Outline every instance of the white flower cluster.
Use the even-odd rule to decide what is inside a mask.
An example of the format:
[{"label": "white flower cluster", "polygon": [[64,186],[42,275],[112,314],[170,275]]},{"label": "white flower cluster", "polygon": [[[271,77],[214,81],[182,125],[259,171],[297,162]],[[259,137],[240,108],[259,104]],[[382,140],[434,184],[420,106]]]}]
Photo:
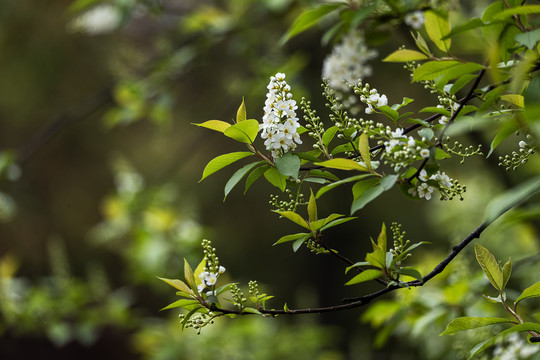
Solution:
[{"label": "white flower cluster", "polygon": [[528,359],[535,354],[537,354],[540,350],[538,346],[528,344],[520,338],[520,336],[516,333],[509,335],[505,340],[503,344],[498,344],[493,352],[494,360],[507,360]]},{"label": "white flower cluster", "polygon": [[261,134],[261,138],[265,140],[264,144],[267,150],[271,151],[273,157],[279,157],[284,154],[295,149],[297,145],[302,143],[300,136],[297,131],[300,126],[295,110],[297,109],[296,101],[292,99],[291,88],[284,80],[286,75],[282,73],[278,73],[270,78],[270,82],[267,87],[268,89],[267,98],[265,102],[264,111],[263,122],[260,126]]},{"label": "white flower cluster", "polygon": [[417,194],[419,198],[424,198],[430,201],[433,191],[437,188],[427,183],[430,179],[439,183],[439,187],[446,188],[452,188],[453,184],[450,178],[443,172],[438,171],[437,173],[432,175],[428,178],[426,170],[422,169],[419,174],[417,186],[409,189],[407,192],[413,196],[417,196]]},{"label": "white flower cluster", "polygon": [[425,22],[425,17],[423,12],[419,10],[416,10],[418,11],[411,12],[407,14],[404,18],[404,20],[405,24],[411,27],[416,30],[420,29]]},{"label": "white flower cluster", "polygon": [[84,32],[90,35],[99,35],[111,32],[117,29],[120,25],[122,21],[122,15],[119,9],[115,6],[108,4],[103,4],[94,7],[76,18],[70,23],[71,30],[77,32]]},{"label": "white flower cluster", "polygon": [[328,82],[329,86],[335,90],[346,92],[350,91],[349,84],[356,84],[362,79],[372,74],[372,68],[366,63],[377,56],[377,51],[372,49],[368,49],[365,43],[363,32],[351,31],[345,35],[340,43],[334,47],[331,54],[325,58],[322,71],[322,78]]},{"label": "white flower cluster", "polygon": [[[439,123],[445,125],[448,123],[449,119],[447,116],[441,116],[439,119]],[[452,102],[452,107],[451,111],[452,113],[458,109],[460,105],[458,102]],[[437,109],[438,108],[444,109],[446,107],[443,105],[437,105]]]},{"label": "white flower cluster", "polygon": [[[198,291],[201,292],[205,290],[207,288],[216,285],[219,275],[223,274],[226,270],[223,266],[219,266],[218,272],[216,273],[211,272],[206,270],[202,272],[199,276],[201,282],[198,286]],[[208,296],[213,295],[214,295],[214,291],[208,291],[206,295]]]},{"label": "white flower cluster", "polygon": [[415,158],[417,154],[424,158],[429,158],[430,153],[428,149],[416,146],[416,140],[411,136],[408,137],[404,135],[404,131],[401,127],[395,130],[396,131],[387,130],[387,134],[391,138],[383,143],[388,154],[392,153],[392,152],[396,146],[405,146],[404,152],[405,151]]},{"label": "white flower cluster", "polygon": [[383,106],[388,104],[388,100],[386,95],[382,94],[384,95],[379,94],[377,90],[373,88],[373,89],[369,90],[369,93],[366,95],[361,95],[360,98],[361,102],[367,105],[365,112],[367,114],[372,114],[374,111],[373,106]]}]

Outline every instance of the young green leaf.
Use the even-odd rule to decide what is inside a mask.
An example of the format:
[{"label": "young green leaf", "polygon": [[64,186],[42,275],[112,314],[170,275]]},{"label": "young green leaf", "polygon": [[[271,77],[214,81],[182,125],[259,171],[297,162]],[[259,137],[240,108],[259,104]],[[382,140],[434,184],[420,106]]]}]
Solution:
[{"label": "young green leaf", "polygon": [[363,175],[358,175],[351,177],[346,178],[342,180],[331,183],[320,188],[316,195],[317,199],[324,194],[329,191],[340,185],[347,183],[364,179],[373,175],[369,174],[361,174]]},{"label": "young green leaf", "polygon": [[322,137],[322,140],[325,147],[329,146],[330,142],[331,142],[335,135],[338,131],[339,130],[337,126],[332,126],[325,131]]},{"label": "young green leaf", "polygon": [[489,281],[497,290],[502,291],[503,289],[503,276],[501,268],[499,264],[493,255],[484,247],[478,244],[475,244],[474,248],[477,260]]},{"label": "young green leaf", "polygon": [[298,214],[292,211],[279,211],[275,210],[274,212],[275,212],[282,216],[299,225],[309,230],[310,230],[310,228],[307,222]]},{"label": "young green leaf", "polygon": [[521,203],[539,191],[540,191],[540,176],[537,176],[526,181],[496,197],[488,204],[486,211],[486,222],[491,223],[507,211]]},{"label": "young green leaf", "polygon": [[455,319],[447,325],[446,329],[439,335],[453,335],[459,331],[467,330],[490,325],[501,323],[511,323],[511,321],[507,319],[503,318],[489,317],[460,317]]},{"label": "young green leaf", "polygon": [[281,174],[276,168],[272,167],[270,167],[264,172],[264,176],[267,180],[269,182],[273,185],[279,188],[282,192],[285,191],[286,185],[287,177]]},{"label": "young green leaf", "polygon": [[270,165],[264,165],[254,169],[247,177],[245,187],[244,194],[246,194],[248,190],[258,178],[264,174],[270,167]]},{"label": "young green leaf", "polygon": [[236,122],[239,123],[246,120],[247,118],[246,108],[245,105],[244,99],[243,97],[242,102],[237,111]]},{"label": "young green leaf", "polygon": [[158,277],[161,280],[173,287],[187,294],[193,294],[193,292],[189,286],[182,281],[178,279],[170,279]]},{"label": "young green leaf", "polygon": [[540,297],[540,282],[537,282],[524,290],[516,300],[516,304],[520,302],[520,301],[524,299],[536,297]]},{"label": "young green leaf", "polygon": [[193,271],[186,259],[184,259],[184,276],[186,281],[193,291],[197,294],[197,288],[195,279]]},{"label": "young green leaf", "polygon": [[376,279],[382,276],[382,271],[379,270],[369,269],[362,272],[354,277],[344,285],[352,285]]},{"label": "young green leaf", "polygon": [[499,129],[490,146],[490,150],[487,155],[488,159],[491,156],[493,152],[499,144],[509,136],[514,133],[519,129],[519,124],[511,118],[511,121],[505,121],[501,128]]},{"label": "young green leaf", "polygon": [[265,162],[255,162],[246,165],[238,170],[234,173],[226,184],[224,190],[225,195],[224,198],[224,202],[230,192],[238,183],[244,176],[254,168]]},{"label": "young green leaf", "polygon": [[362,159],[364,162],[368,170],[371,171],[371,157],[369,149],[369,137],[366,133],[362,133],[362,134],[359,138],[358,148],[360,152]]},{"label": "young green leaf", "polygon": [[307,236],[305,236],[296,240],[292,245],[293,251],[296,252],[301,246],[301,245],[311,237],[311,234]]},{"label": "young green leaf", "polygon": [[232,125],[228,123],[220,120],[209,120],[201,124],[196,123],[192,123],[192,124],[197,126],[206,128],[223,133],[227,128],[231,126]]},{"label": "young green leaf", "polygon": [[294,241],[303,237],[310,237],[311,235],[311,233],[296,233],[298,234],[293,234],[284,236],[274,243],[273,246],[279,244],[286,242],[293,241]]},{"label": "young green leaf", "polygon": [[254,154],[250,152],[234,152],[222,155],[221,155],[211,160],[206,166],[203,171],[203,176],[199,182],[215,172],[239,160]]},{"label": "young green leaf", "polygon": [[298,178],[298,176],[301,164],[301,161],[299,157],[291,153],[286,153],[281,156],[274,158],[274,160],[277,170],[283,175],[288,177],[289,176],[294,179]]},{"label": "young green leaf", "polygon": [[512,268],[511,260],[509,259],[504,265],[502,268],[503,278],[503,289],[505,288],[507,283],[509,279],[511,274]]},{"label": "young green leaf", "polygon": [[225,135],[237,141],[250,144],[254,142],[257,136],[259,129],[259,124],[257,120],[251,119],[249,120],[245,120],[229,127],[224,131],[224,135]]},{"label": "young green leaf", "polygon": [[369,253],[366,254],[365,260],[375,267],[382,268],[380,269],[386,268],[386,253],[384,250],[377,246],[374,250],[373,252]]},{"label": "young green leaf", "polygon": [[501,12],[495,15],[495,20],[500,20],[508,18],[514,15],[520,15],[535,14],[540,13],[540,5],[524,5],[522,6],[516,7],[504,10]]},{"label": "young green leaf", "polygon": [[376,185],[371,187],[366,190],[352,203],[351,208],[351,215],[365,206],[370,202],[375,199],[384,192],[384,188],[380,185]]},{"label": "young green leaf", "polygon": [[355,161],[350,159],[339,158],[337,159],[333,159],[321,162],[315,163],[315,165],[323,166],[324,167],[342,170],[350,170],[365,171],[369,171],[363,166],[362,166]]},{"label": "young green leaf", "polygon": [[342,6],[341,4],[324,4],[316,8],[308,10],[302,13],[295,21],[289,29],[281,39],[279,44],[283,44],[291,38],[304,31],[316,24],[321,18],[333,11]]},{"label": "young green leaf", "polygon": [[309,201],[307,207],[309,219],[310,224],[311,223],[318,220],[317,213],[317,206],[315,197],[312,190],[310,190],[311,192]]},{"label": "young green leaf", "polygon": [[386,253],[387,249],[387,236],[385,223],[383,222],[380,234],[378,235],[377,242],[377,246]]},{"label": "young green leaf", "polygon": [[199,300],[181,299],[172,303],[161,309],[159,310],[161,311],[178,307],[183,307],[187,305],[190,305],[199,304]]},{"label": "young green leaf", "polygon": [[450,33],[450,26],[447,14],[443,14],[436,12],[432,10],[424,11],[425,19],[425,28],[427,33],[429,37],[437,47],[442,51],[446,53],[449,51],[451,44],[451,39],[444,37]]},{"label": "young green leaf", "polygon": [[335,220],[327,221],[327,219],[325,219],[324,225],[319,229],[322,231],[323,231],[327,229],[341,224],[355,219],[358,217],[344,217],[346,218],[342,218]]},{"label": "young green leaf", "polygon": [[384,115],[395,123],[398,121],[399,117],[399,113],[394,109],[386,105],[382,105],[384,106],[377,106],[377,110],[378,110]]},{"label": "young green leaf", "polygon": [[429,59],[426,55],[420,52],[413,50],[403,49],[395,51],[382,60],[384,62],[406,62],[426,60]]},{"label": "young green leaf", "polygon": [[422,277],[421,273],[417,270],[411,267],[403,267],[405,268],[400,268],[395,270],[394,272],[399,274],[411,277],[419,281],[422,281]]}]

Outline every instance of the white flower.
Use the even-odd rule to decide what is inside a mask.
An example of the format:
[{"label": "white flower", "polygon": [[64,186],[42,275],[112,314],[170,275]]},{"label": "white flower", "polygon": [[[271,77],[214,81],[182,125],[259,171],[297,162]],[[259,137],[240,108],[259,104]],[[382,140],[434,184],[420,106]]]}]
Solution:
[{"label": "white flower", "polygon": [[429,158],[430,154],[430,153],[429,149],[424,149],[420,150],[420,156],[423,158]]},{"label": "white flower", "polygon": [[449,118],[445,116],[441,116],[439,119],[439,123],[444,125],[448,123],[449,119]]},{"label": "white flower", "polygon": [[519,147],[522,148],[526,147],[527,145],[528,144],[524,141],[520,141],[519,143]]},{"label": "white flower", "polygon": [[453,187],[453,182],[452,184],[451,180],[448,175],[445,174],[445,172],[441,173],[440,174],[440,171],[433,175],[432,174],[431,179],[436,180],[443,186],[448,188]]},{"label": "white flower", "polygon": [[278,73],[274,76],[270,77],[270,82],[267,87],[268,91],[266,98],[264,109],[263,123],[260,124],[261,138],[266,140],[264,144],[267,150],[271,151],[273,157],[278,157],[287,152],[295,149],[297,145],[302,143],[297,130],[300,126],[295,110],[297,109],[296,101],[292,99],[291,88],[284,80],[286,75],[282,73]]},{"label": "white flower", "polygon": [[199,293],[203,291],[206,287],[206,285],[203,281],[203,283],[199,284],[197,287]]},{"label": "white flower", "polygon": [[404,18],[404,23],[416,30],[420,29],[425,22],[425,17],[423,12],[419,10],[415,11],[407,14]]},{"label": "white flower", "polygon": [[425,182],[429,180],[428,179],[427,173],[425,169],[422,169],[419,174],[418,178],[423,181]]},{"label": "white flower", "polygon": [[222,266],[219,266],[218,273],[219,274],[223,274],[226,270],[226,268]]},{"label": "white flower", "polygon": [[428,185],[428,184],[424,182],[420,184],[417,189],[419,197],[422,198],[424,197],[426,200],[430,200],[431,199],[431,195],[434,190],[434,188]]},{"label": "white flower", "polygon": [[207,291],[206,294],[207,297],[212,296],[214,296],[214,291]]},{"label": "white flower", "polygon": [[117,7],[109,4],[103,4],[94,7],[76,18],[70,23],[70,28],[74,31],[84,32],[90,35],[97,35],[111,32],[118,28],[122,19],[122,15]]},{"label": "white flower", "polygon": [[360,80],[372,74],[372,68],[366,63],[377,56],[377,51],[368,49],[365,43],[363,33],[353,30],[344,36],[341,42],[332,49],[332,53],[326,57],[323,63],[322,78],[326,80],[331,88],[345,92],[350,92],[349,84],[356,84]]},{"label": "white flower", "polygon": [[205,285],[211,286],[215,285],[217,283],[217,279],[218,275],[217,273],[207,273],[209,274],[205,277],[204,282],[207,284]]}]

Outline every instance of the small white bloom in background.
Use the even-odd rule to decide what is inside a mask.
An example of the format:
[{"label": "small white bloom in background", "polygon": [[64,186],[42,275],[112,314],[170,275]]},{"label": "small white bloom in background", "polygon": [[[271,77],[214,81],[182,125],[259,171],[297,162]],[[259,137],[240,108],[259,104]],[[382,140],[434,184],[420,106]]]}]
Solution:
[{"label": "small white bloom in background", "polygon": [[[382,95],[378,93],[376,89],[371,89],[368,96],[362,95],[360,97],[360,101],[366,105],[367,105],[365,112],[367,114],[372,114],[374,111],[374,106],[376,107],[383,106],[388,104],[388,100],[386,95]],[[364,89],[368,89],[365,86]]]},{"label": "small white bloom in background", "polygon": [[214,296],[214,291],[209,291],[207,292],[206,293],[207,298],[209,296]]},{"label": "small white bloom in background", "polygon": [[377,50],[367,49],[363,33],[358,31],[353,30],[344,36],[341,42],[332,49],[332,53],[326,57],[323,63],[322,78],[328,81],[329,86],[335,90],[346,92],[350,91],[348,84],[357,84],[359,80],[371,75],[372,71],[371,66],[367,65],[367,62],[373,59],[377,56]]},{"label": "small white bloom in background", "polygon": [[264,144],[267,150],[271,151],[273,157],[279,157],[287,152],[295,150],[297,145],[302,143],[297,130],[300,126],[295,110],[297,109],[296,101],[292,99],[291,88],[285,81],[286,74],[279,73],[271,77],[267,89],[269,90],[267,94],[264,109],[263,123],[260,126],[261,134],[261,138],[265,140]]},{"label": "small white bloom in background", "polygon": [[114,31],[120,26],[122,19],[122,15],[119,9],[115,6],[108,4],[101,4],[90,9],[70,22],[69,27],[73,32],[83,32],[92,35],[98,35],[108,33]]},{"label": "small white bloom in background", "polygon": [[427,173],[425,169],[422,169],[419,174],[418,178],[423,181],[425,182],[429,180],[428,179]]},{"label": "small white bloom in background", "polygon": [[429,158],[430,153],[428,149],[423,149],[421,150],[420,151],[420,156],[423,158]]},{"label": "small white bloom in background", "polygon": [[450,188],[454,186],[450,179],[448,175],[445,174],[445,172],[442,172],[442,174],[439,170],[438,172],[430,177],[430,179],[438,181],[441,185],[445,187]]},{"label": "small white bloom in background", "polygon": [[522,140],[522,141],[519,142],[519,147],[522,148],[526,147],[527,145],[527,143],[526,142]]},{"label": "small white bloom in background", "polygon": [[414,188],[410,188],[408,191],[408,193],[412,195],[414,197],[418,196],[417,195],[417,193],[416,188],[412,187]]},{"label": "small white bloom in background", "polygon": [[425,198],[426,200],[430,200],[431,198],[431,194],[433,193],[434,189],[434,188],[428,185],[428,184],[424,182],[420,184],[417,189],[419,197],[421,198]]},{"label": "small white bloom in background", "polygon": [[219,274],[223,274],[226,270],[226,268],[222,266],[219,266],[218,273]]},{"label": "small white bloom in background", "polygon": [[206,287],[206,285],[203,281],[203,283],[199,284],[197,287],[199,293],[203,291]]},{"label": "small white bloom in background", "polygon": [[425,17],[423,12],[419,10],[413,12],[411,12],[407,14],[404,18],[404,23],[416,30],[420,29],[425,22]]}]

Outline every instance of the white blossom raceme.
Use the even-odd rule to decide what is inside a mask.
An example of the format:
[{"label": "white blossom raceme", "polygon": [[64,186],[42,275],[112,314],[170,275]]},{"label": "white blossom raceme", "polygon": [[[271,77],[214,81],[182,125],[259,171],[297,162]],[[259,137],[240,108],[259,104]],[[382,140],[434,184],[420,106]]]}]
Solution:
[{"label": "white blossom raceme", "polygon": [[264,144],[267,150],[271,151],[273,157],[279,157],[287,152],[295,150],[297,145],[302,143],[297,130],[300,126],[295,110],[297,109],[296,101],[292,99],[291,88],[285,81],[285,74],[278,73],[270,78],[270,82],[267,87],[268,91],[265,102],[264,111],[263,122],[260,126],[261,134],[261,138],[265,140]]},{"label": "white blossom raceme", "polygon": [[377,56],[377,51],[367,48],[364,38],[363,33],[356,31],[351,31],[344,36],[341,42],[332,49],[332,53],[324,59],[322,73],[322,78],[326,80],[332,89],[347,92],[351,89],[348,84],[356,84],[362,79],[372,74],[372,68],[366,63]]},{"label": "white blossom raceme", "polygon": [[425,17],[423,12],[419,10],[415,11],[407,14],[404,18],[404,23],[416,30],[420,29],[425,22]]}]

